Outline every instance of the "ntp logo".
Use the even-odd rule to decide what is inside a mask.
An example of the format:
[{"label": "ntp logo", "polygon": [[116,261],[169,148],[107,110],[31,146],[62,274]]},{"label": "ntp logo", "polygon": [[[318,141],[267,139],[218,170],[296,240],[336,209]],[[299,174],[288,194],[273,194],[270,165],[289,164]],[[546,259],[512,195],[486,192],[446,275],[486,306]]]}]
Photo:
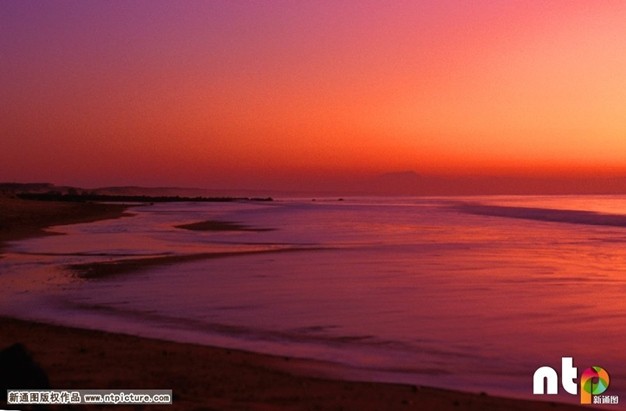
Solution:
[{"label": "ntp logo", "polygon": [[580,381],[581,393],[581,404],[591,404],[592,399],[592,395],[599,395],[605,392],[609,386],[610,380],[609,376],[606,370],[598,366],[594,366],[587,369],[582,373]]},{"label": "ntp logo", "polygon": [[[573,357],[562,357],[561,380],[561,384],[567,393],[574,395],[578,395],[578,386],[580,384],[580,398],[581,404],[591,404],[593,399],[593,403],[617,403],[617,397],[611,397],[606,401],[596,401],[593,397],[604,393],[610,385],[610,378],[608,372],[599,366],[593,366],[583,371],[578,385],[575,380],[578,379],[577,368],[573,366]],[[536,370],[533,376],[533,394],[541,395],[546,394],[558,394],[558,375],[556,370],[548,366],[542,366]]]}]

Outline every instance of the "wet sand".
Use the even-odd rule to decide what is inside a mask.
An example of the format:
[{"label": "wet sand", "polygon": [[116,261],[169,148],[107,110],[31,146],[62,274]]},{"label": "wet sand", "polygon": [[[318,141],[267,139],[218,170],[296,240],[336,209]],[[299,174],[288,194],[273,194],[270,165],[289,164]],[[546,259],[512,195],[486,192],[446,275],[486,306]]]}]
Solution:
[{"label": "wet sand", "polygon": [[[53,389],[173,389],[175,404],[164,406],[114,406],[116,410],[289,410],[546,410],[562,411],[584,409],[576,406],[493,397],[485,394],[473,394],[409,385],[343,381],[329,378],[328,365],[311,361],[245,352],[236,350],[162,341],[131,336],[21,321],[0,317],[0,348],[21,341],[48,374]],[[58,203],[0,199],[0,252],[3,242],[44,233],[43,228],[49,225],[75,223],[122,216],[125,206],[78,203]],[[91,409],[104,409],[96,406]]]},{"label": "wet sand", "polygon": [[246,255],[291,252],[305,250],[309,251],[319,249],[317,248],[283,247],[285,248],[281,248],[231,252],[220,252],[200,253],[181,255],[168,255],[152,257],[128,258],[108,261],[104,262],[86,263],[68,265],[67,268],[76,274],[80,278],[90,279],[107,278],[113,276],[131,273],[165,265],[202,260],[219,258],[234,257]]},{"label": "wet sand", "polygon": [[245,231],[258,232],[271,231],[274,229],[266,228],[258,228],[252,227],[238,223],[234,222],[229,222],[210,220],[203,221],[187,224],[179,225],[175,227],[178,228],[196,231]]}]

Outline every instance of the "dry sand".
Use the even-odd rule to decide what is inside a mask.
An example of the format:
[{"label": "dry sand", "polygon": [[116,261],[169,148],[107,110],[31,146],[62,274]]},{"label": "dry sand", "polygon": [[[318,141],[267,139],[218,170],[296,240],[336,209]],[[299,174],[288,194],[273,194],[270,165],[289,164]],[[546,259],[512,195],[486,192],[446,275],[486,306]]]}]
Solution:
[{"label": "dry sand", "polygon": [[[174,394],[173,405],[159,406],[72,407],[76,409],[155,410],[347,410],[550,410],[559,411],[584,409],[578,406],[502,398],[408,385],[343,381],[319,377],[320,364],[310,361],[258,354],[229,349],[178,343],[22,321],[0,317],[0,348],[19,342],[23,343],[48,374],[53,389],[172,389]],[[40,234],[46,225],[74,223],[122,216],[125,206],[76,203],[37,202],[3,198],[0,202],[0,251],[4,241]]]},{"label": "dry sand", "polygon": [[43,230],[47,227],[55,225],[81,223],[110,218],[115,218],[123,216],[125,211],[128,207],[120,204],[104,204],[69,202],[41,201],[24,200],[9,196],[0,196],[0,252],[2,249],[3,243],[7,241],[16,240],[39,235],[46,235],[51,233]]}]

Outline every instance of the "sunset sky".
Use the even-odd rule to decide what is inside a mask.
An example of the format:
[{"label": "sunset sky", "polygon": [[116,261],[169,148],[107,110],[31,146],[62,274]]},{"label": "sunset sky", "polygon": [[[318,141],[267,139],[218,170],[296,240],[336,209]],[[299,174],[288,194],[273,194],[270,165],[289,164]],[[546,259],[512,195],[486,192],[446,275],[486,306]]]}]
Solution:
[{"label": "sunset sky", "polygon": [[626,1],[321,1],[21,1],[0,1],[0,181],[44,181],[85,186],[132,185],[207,187],[300,187],[411,169],[423,175],[508,175],[537,177],[626,176]]}]

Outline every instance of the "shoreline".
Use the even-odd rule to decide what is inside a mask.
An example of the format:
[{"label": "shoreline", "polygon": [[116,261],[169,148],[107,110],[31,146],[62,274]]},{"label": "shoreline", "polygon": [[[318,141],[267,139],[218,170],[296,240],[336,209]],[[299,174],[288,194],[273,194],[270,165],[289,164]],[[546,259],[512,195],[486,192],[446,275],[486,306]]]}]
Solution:
[{"label": "shoreline", "polygon": [[[173,389],[173,405],[145,407],[149,409],[186,410],[319,410],[332,409],[359,410],[433,409],[444,410],[580,410],[580,406],[557,403],[514,399],[403,384],[346,381],[324,376],[316,376],[319,365],[315,361],[248,352],[240,350],[158,340],[122,334],[82,329],[0,317],[0,349],[21,341],[47,373],[52,389]],[[54,225],[80,223],[124,216],[127,206],[89,203],[59,203],[0,198],[0,254],[5,242],[41,235],[50,235],[44,228]],[[118,410],[139,408],[116,406]]]},{"label": "shoreline", "polygon": [[[508,410],[512,411],[537,410],[570,411],[584,409],[574,405],[497,397],[414,385],[373,382],[358,382],[311,376],[315,361],[248,352],[240,350],[166,341],[100,331],[89,330],[0,317],[0,327],[4,330],[0,338],[0,348],[18,342],[24,344],[35,360],[47,373],[52,389],[173,389],[173,405],[151,405],[145,409],[190,410],[396,410]],[[118,410],[137,409],[133,407],[115,406]]]}]

